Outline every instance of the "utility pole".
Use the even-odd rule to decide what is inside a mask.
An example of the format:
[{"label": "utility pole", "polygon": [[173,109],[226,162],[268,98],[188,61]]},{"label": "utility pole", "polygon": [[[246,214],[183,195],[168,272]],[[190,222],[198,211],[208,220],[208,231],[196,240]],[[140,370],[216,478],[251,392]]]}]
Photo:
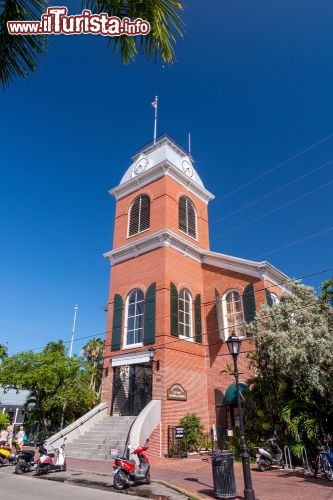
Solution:
[{"label": "utility pole", "polygon": [[69,357],[71,358],[72,356],[73,345],[74,337],[76,322],[77,313],[78,309],[78,305],[75,305],[74,312],[74,318],[73,322],[72,333],[70,347]]},{"label": "utility pole", "polygon": [[[69,357],[72,358],[73,345],[74,337],[76,322],[77,313],[78,309],[78,305],[75,305],[74,310],[74,315],[72,331],[71,338],[70,348]],[[62,414],[61,418],[60,429],[63,429],[64,421],[64,417],[66,405],[66,403],[64,403],[62,410]]]}]

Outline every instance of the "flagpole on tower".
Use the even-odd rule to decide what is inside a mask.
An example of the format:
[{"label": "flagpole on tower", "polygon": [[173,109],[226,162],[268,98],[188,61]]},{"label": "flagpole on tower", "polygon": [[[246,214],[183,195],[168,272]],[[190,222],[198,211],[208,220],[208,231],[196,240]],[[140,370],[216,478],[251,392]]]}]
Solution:
[{"label": "flagpole on tower", "polygon": [[158,96],[156,96],[154,102],[153,100],[152,106],[153,106],[155,110],[154,117],[154,144],[156,143],[157,131],[157,116],[158,108]]}]

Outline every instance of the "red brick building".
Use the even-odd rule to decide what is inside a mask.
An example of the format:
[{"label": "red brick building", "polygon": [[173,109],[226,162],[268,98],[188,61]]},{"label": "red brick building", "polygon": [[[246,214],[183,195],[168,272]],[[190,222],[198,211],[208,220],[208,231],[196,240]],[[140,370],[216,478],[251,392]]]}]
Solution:
[{"label": "red brick building", "polygon": [[287,277],[267,262],[256,262],[212,252],[209,243],[208,204],[214,197],[205,187],[194,167],[192,157],[169,137],[163,136],[137,153],[118,186],[110,192],[116,197],[113,249],[105,255],[111,262],[111,272],[106,341],[105,375],[101,400],[108,402],[111,414],[136,415],[152,400],[162,400],[161,425],[151,436],[151,449],[167,453],[167,426],[175,426],[186,413],[193,412],[199,415],[208,432],[217,419],[217,412],[225,427],[232,426],[237,412],[233,402],[226,399],[226,390],[234,380],[229,374],[221,372],[231,360],[225,341],[229,335],[237,335],[243,338],[239,366],[244,383],[250,374],[245,352],[252,348],[243,325],[243,321],[250,321],[261,305],[267,302],[271,305],[282,291]]}]

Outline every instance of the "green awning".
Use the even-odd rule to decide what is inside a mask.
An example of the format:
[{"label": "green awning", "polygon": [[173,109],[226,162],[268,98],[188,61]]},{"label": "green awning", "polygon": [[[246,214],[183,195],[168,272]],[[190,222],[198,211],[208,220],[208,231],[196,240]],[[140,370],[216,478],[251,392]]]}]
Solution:
[{"label": "green awning", "polygon": [[[224,404],[235,405],[237,405],[237,399],[236,388],[235,384],[230,384],[226,390],[224,398]],[[248,386],[244,383],[239,383],[239,387],[240,393],[241,395],[247,392],[248,390]]]}]

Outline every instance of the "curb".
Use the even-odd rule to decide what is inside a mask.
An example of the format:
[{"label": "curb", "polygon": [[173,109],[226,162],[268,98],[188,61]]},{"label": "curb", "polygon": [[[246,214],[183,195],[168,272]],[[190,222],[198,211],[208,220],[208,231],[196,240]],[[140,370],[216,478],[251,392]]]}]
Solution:
[{"label": "curb", "polygon": [[198,496],[193,493],[179,487],[171,484],[165,481],[161,480],[155,480],[151,482],[155,482],[158,483],[164,486],[174,490],[182,494],[190,499],[195,500],[204,500],[203,497]]}]

